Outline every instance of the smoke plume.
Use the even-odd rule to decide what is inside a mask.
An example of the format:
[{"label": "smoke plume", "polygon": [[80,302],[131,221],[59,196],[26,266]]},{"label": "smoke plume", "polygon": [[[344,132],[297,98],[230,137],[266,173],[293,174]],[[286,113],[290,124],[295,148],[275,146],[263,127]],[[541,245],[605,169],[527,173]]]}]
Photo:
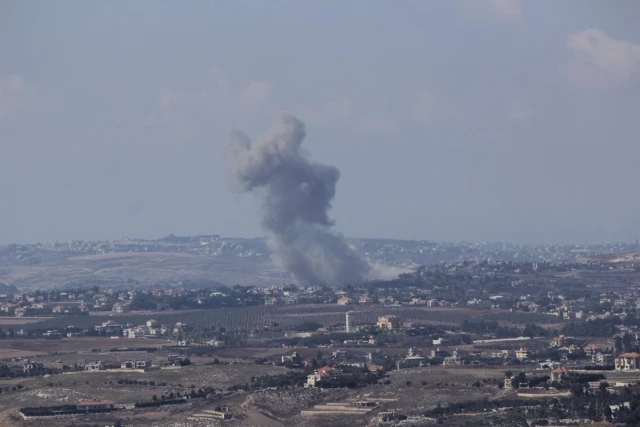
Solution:
[{"label": "smoke plume", "polygon": [[236,133],[227,150],[227,158],[240,191],[245,192],[259,191],[264,197],[262,224],[269,232],[268,244],[278,265],[291,273],[300,281],[310,285],[330,284],[354,284],[362,282],[371,270],[371,266],[349,247],[343,236],[334,231],[334,222],[329,215],[340,173],[336,167],[312,162],[301,154],[301,144],[306,134],[304,123],[292,115],[283,115],[275,125],[258,139],[252,142],[243,133]]}]

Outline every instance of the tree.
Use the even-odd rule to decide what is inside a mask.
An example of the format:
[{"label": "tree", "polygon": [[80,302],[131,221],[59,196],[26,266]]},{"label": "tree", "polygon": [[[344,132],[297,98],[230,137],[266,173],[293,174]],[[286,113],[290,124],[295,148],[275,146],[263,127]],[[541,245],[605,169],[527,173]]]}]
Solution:
[{"label": "tree", "polygon": [[599,386],[599,390],[602,395],[606,395],[608,393],[607,390],[607,389],[609,385],[607,382],[601,382]]},{"label": "tree", "polygon": [[514,389],[518,389],[521,383],[525,383],[527,382],[527,378],[525,373],[524,372],[520,372],[512,378],[512,386]]},{"label": "tree", "polygon": [[614,346],[616,354],[619,354],[623,352],[623,342],[621,337],[620,336],[616,336],[614,339]]},{"label": "tree", "polygon": [[156,396],[155,393],[152,397],[152,401],[154,401],[154,402],[158,400],[157,394]]}]

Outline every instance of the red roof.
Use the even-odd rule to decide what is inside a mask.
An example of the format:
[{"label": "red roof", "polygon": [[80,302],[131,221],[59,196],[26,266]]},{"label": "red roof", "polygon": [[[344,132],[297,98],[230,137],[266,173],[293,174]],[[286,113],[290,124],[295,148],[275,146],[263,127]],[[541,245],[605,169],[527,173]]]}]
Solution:
[{"label": "red roof", "polygon": [[634,352],[630,352],[628,353],[624,353],[619,356],[619,357],[628,358],[640,358],[640,353]]},{"label": "red roof", "polygon": [[569,371],[566,367],[562,366],[563,367],[559,367],[553,370],[552,373],[563,374],[563,373],[568,375]]},{"label": "red roof", "polygon": [[333,372],[334,368],[327,366],[326,366],[317,370],[317,374],[321,376],[328,375],[332,370]]},{"label": "red roof", "polygon": [[108,400],[100,400],[95,398],[90,400],[80,401],[78,406],[88,406],[107,405],[114,405],[115,403],[114,401]]}]

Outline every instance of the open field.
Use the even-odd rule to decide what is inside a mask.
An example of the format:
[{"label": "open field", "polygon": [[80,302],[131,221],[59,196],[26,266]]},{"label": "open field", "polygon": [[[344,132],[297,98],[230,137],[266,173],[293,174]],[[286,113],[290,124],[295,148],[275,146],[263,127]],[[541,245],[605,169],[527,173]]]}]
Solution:
[{"label": "open field", "polygon": [[26,325],[26,324],[42,322],[47,320],[50,318],[44,317],[0,317],[0,326],[13,326]]},{"label": "open field", "polygon": [[37,355],[73,352],[84,353],[89,353],[93,349],[102,349],[104,350],[126,346],[131,347],[143,346],[146,347],[159,347],[168,343],[164,340],[144,339],[114,339],[106,337],[91,337],[87,338],[79,338],[55,340],[35,339],[8,339],[0,341],[0,359],[14,357],[29,357]]},{"label": "open field", "polygon": [[344,325],[345,313],[352,310],[351,320],[354,325],[375,323],[379,316],[392,314],[400,316],[403,321],[448,326],[460,325],[464,320],[471,321],[482,319],[493,320],[507,326],[518,326],[532,322],[557,328],[564,323],[556,317],[530,313],[513,313],[497,310],[462,308],[436,308],[413,306],[389,307],[376,305],[344,306],[333,304],[302,306],[255,306],[247,307],[157,312],[144,311],[115,314],[109,312],[95,313],[88,315],[66,315],[47,319],[34,317],[40,322],[19,325],[27,330],[41,329],[45,330],[63,328],[70,325],[82,328],[91,328],[109,320],[114,320],[120,323],[143,324],[152,317],[161,324],[172,325],[178,322],[186,323],[197,330],[212,327],[223,327],[229,330],[249,330],[277,324],[282,327],[292,327],[310,321],[326,326]]},{"label": "open field", "polygon": [[76,256],[62,253],[52,254],[52,258],[30,265],[7,265],[0,269],[0,283],[11,283],[24,289],[32,289],[46,287],[64,286],[73,283],[107,283],[124,286],[133,283],[144,285],[163,282],[174,283],[184,281],[231,284],[237,283],[263,285],[270,284],[279,278],[284,279],[288,277],[274,266],[269,260],[253,257],[222,257],[170,252],[119,252],[107,254],[95,254]]},{"label": "open field", "polygon": [[[204,364],[213,360],[209,357],[193,357],[195,365],[142,372],[78,372],[40,377],[0,380],[0,425],[19,425],[23,427],[61,427],[71,425],[104,425],[118,418],[128,425],[151,427],[223,426],[300,427],[344,427],[370,424],[380,411],[394,410],[407,415],[421,415],[439,405],[483,399],[508,399],[517,397],[514,389],[499,389],[506,370],[524,371],[530,376],[540,376],[548,372],[534,370],[532,365],[487,367],[455,366],[438,366],[414,368],[388,372],[387,384],[371,385],[356,389],[332,389],[326,390],[295,388],[228,393],[229,387],[250,382],[253,376],[274,375],[293,372],[288,368],[250,363],[257,357],[276,356],[297,351],[307,360],[317,353],[317,348],[231,348],[215,350],[215,357],[246,361],[238,364]],[[35,340],[5,340],[10,347],[43,354],[35,358],[50,366],[57,359],[67,364],[87,360],[102,360],[113,364],[127,359],[150,360],[156,365],[166,360],[168,350],[125,352],[91,352],[95,348],[120,348],[124,342],[135,346],[161,346],[166,341],[141,339],[75,338],[55,341]],[[16,408],[27,406],[47,406],[76,403],[80,400],[93,398],[113,400],[119,405],[152,400],[153,396],[166,396],[170,393],[188,393],[191,389],[211,387],[219,394],[215,399],[197,399],[177,405],[122,411],[110,414],[79,415],[22,421],[15,419]],[[380,405],[369,413],[345,416],[329,415],[304,415],[300,414],[317,406],[327,408],[330,403],[351,404],[360,400],[378,401]],[[216,405],[230,405],[234,420],[222,422],[193,416],[214,409]],[[639,380],[640,373],[605,372],[610,382]],[[384,348],[385,354],[391,355],[406,350],[399,348]],[[448,419],[448,425],[456,425],[457,416]],[[327,354],[332,349],[319,349]],[[136,380],[137,384],[122,382]]]}]

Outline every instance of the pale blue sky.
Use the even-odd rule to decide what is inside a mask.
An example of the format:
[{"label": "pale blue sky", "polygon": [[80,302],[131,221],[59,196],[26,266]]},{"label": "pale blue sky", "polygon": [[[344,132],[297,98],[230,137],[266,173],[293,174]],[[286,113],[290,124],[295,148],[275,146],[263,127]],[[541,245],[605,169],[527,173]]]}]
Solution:
[{"label": "pale blue sky", "polygon": [[8,1],[0,3],[0,243],[217,233],[229,236],[261,236],[257,198],[230,193],[223,154],[231,130],[238,128],[255,137],[284,111],[299,115],[309,126],[305,147],[315,160],[337,165],[342,173],[333,212],[340,231],[353,237],[387,237],[449,241],[465,240],[534,243],[608,242],[640,235],[637,181],[640,140],[640,5],[638,1],[521,1],[514,0],[410,1],[112,1]]}]

